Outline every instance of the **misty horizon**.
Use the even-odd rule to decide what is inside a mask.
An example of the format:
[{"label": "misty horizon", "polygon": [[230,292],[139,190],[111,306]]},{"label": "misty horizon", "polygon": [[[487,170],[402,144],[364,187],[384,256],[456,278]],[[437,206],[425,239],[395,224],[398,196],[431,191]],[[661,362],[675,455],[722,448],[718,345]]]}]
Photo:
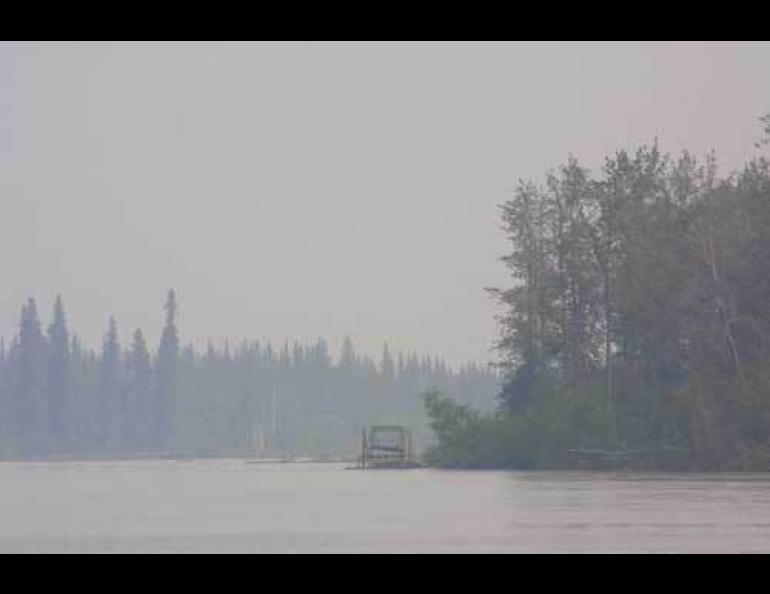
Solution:
[{"label": "misty horizon", "polygon": [[[302,346],[307,347],[320,343],[328,347],[332,362],[338,362],[343,355],[346,343],[356,346],[355,340],[348,334],[337,340],[330,340],[323,336],[307,337],[289,337],[276,341],[259,336],[243,337],[237,340],[226,338],[209,338],[201,342],[187,340],[182,332],[180,338],[180,349],[202,353],[212,349],[218,352],[231,352],[246,346],[256,346],[273,350],[276,354],[288,347]],[[157,315],[158,323],[147,328],[142,327],[128,328],[122,326],[119,318],[114,313],[107,316],[101,337],[93,343],[84,340],[82,334],[74,327],[70,333],[71,340],[75,340],[83,348],[89,350],[97,350],[109,333],[111,324],[115,323],[121,348],[125,348],[136,333],[141,333],[150,343],[152,350],[156,347],[147,337],[160,339],[163,316],[163,308],[159,306]],[[399,348],[398,344],[385,341],[376,353],[361,351],[362,358],[380,366],[383,350],[391,350],[394,356],[416,357],[421,361],[429,360],[450,370],[460,370],[467,367],[495,367],[492,361],[476,361],[470,360],[449,363],[441,353],[410,351]],[[5,352],[12,348],[18,339],[24,309],[31,300],[35,303],[42,329],[47,328],[54,317],[55,302],[60,301],[66,310],[67,321],[69,317],[69,305],[64,297],[57,293],[50,304],[42,304],[33,296],[28,297],[18,308],[17,323],[8,336],[0,335],[0,351]],[[184,318],[177,313],[181,328]],[[172,287],[171,292],[177,293]]]},{"label": "misty horizon", "polygon": [[0,43],[0,196],[6,212],[0,231],[8,244],[23,250],[2,250],[6,289],[0,296],[0,336],[13,335],[21,302],[33,295],[44,309],[61,292],[73,323],[88,344],[99,344],[110,315],[115,315],[126,333],[139,326],[157,344],[158,305],[169,286],[180,292],[184,338],[202,348],[208,342],[326,338],[336,346],[348,335],[373,357],[385,341],[410,351],[438,353],[452,363],[494,360],[495,306],[483,289],[506,286],[505,243],[497,213],[520,178],[538,180],[549,167],[576,153],[589,168],[599,167],[605,154],[658,139],[662,149],[675,153],[685,148],[702,155],[715,148],[723,171],[731,171],[756,153],[757,118],[768,109],[770,53],[767,43],[619,43],[608,52],[603,43]]}]

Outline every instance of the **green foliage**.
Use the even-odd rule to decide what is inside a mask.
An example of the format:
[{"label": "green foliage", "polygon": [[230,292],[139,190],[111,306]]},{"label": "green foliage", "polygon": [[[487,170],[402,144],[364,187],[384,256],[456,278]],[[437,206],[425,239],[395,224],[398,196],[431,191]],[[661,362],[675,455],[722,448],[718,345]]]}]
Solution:
[{"label": "green foliage", "polygon": [[613,424],[611,415],[598,393],[582,392],[576,397],[565,397],[566,391],[552,390],[542,394],[538,406],[516,413],[501,410],[484,414],[466,405],[460,405],[434,391],[425,393],[423,397],[430,426],[438,442],[425,453],[426,462],[434,466],[457,468],[554,468],[570,466],[574,461],[568,451],[572,449],[604,447],[612,442]]},{"label": "green foliage", "polygon": [[505,451],[500,449],[505,443],[500,432],[506,430],[506,425],[501,422],[500,415],[495,413],[482,414],[466,405],[458,405],[450,399],[442,397],[438,391],[432,390],[424,393],[424,402],[431,427],[438,439],[439,445],[427,450],[424,457],[429,464],[455,468],[476,467],[495,467],[503,463],[506,458]]},{"label": "green foliage", "polygon": [[424,400],[439,443],[430,453],[433,463],[450,466],[560,467],[581,464],[713,469],[770,467],[770,290],[770,164],[764,158],[748,163],[742,173],[718,180],[712,154],[701,164],[687,152],[675,160],[652,145],[630,154],[622,151],[608,158],[598,176],[593,176],[573,159],[548,175],[544,188],[523,181],[500,210],[511,248],[504,261],[510,272],[512,287],[492,292],[505,309],[498,346],[505,379],[499,413],[483,415],[431,394]]}]

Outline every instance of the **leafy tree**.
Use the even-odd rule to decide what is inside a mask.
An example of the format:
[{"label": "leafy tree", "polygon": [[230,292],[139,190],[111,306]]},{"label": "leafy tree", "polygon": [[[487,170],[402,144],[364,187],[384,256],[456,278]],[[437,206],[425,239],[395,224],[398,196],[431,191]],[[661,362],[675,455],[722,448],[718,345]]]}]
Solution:
[{"label": "leafy tree", "polygon": [[766,267],[770,253],[770,166],[765,158],[750,162],[741,174],[718,180],[713,154],[702,164],[687,152],[674,160],[653,145],[630,153],[621,151],[607,159],[598,176],[592,176],[574,160],[548,174],[544,188],[522,181],[500,211],[511,248],[504,260],[511,274],[512,287],[492,291],[506,309],[500,320],[502,335],[498,345],[504,377],[500,414],[485,416],[434,398],[426,400],[428,413],[440,429],[438,450],[446,461],[458,452],[480,466],[490,463],[489,446],[480,447],[475,430],[498,436],[494,451],[506,453],[501,465],[569,466],[578,462],[570,452],[586,450],[636,452],[626,463],[703,468],[752,468],[770,451],[770,393],[767,388],[770,353],[765,346],[770,327],[770,291]]}]

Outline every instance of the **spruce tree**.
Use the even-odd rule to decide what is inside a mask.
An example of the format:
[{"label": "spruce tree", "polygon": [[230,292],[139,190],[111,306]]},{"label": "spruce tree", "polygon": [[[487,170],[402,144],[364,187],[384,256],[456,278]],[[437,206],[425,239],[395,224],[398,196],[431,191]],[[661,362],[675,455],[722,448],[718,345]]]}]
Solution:
[{"label": "spruce tree", "polygon": [[14,391],[14,417],[13,422],[20,442],[27,452],[33,454],[38,452],[47,429],[45,421],[46,414],[44,398],[45,387],[46,349],[45,338],[42,333],[35,300],[31,297],[23,308],[18,343],[18,352]]},{"label": "spruce tree", "polygon": [[3,457],[5,449],[10,442],[8,435],[10,422],[9,416],[10,412],[9,396],[10,392],[8,384],[9,378],[5,342],[5,338],[0,338],[0,458]]},{"label": "spruce tree", "polygon": [[99,429],[99,435],[102,443],[113,445],[118,437],[118,429],[121,412],[121,355],[116,320],[111,316],[108,332],[104,339],[102,353],[100,382]]},{"label": "spruce tree", "polygon": [[177,305],[174,291],[170,289],[165,307],[166,321],[160,344],[158,355],[154,404],[153,446],[158,449],[166,450],[171,447],[173,438],[172,431],[173,416],[178,380],[179,340],[176,322],[177,314]]},{"label": "spruce tree", "polygon": [[393,382],[395,375],[395,364],[388,345],[386,341],[383,346],[382,358],[380,367],[383,378],[386,382]]},{"label": "spruce tree", "polygon": [[69,353],[70,367],[69,378],[71,389],[69,407],[69,424],[68,437],[73,447],[84,448],[89,440],[94,430],[91,403],[88,399],[86,363],[84,349],[81,340],[73,333],[70,339]]},{"label": "spruce tree", "polygon": [[141,330],[137,329],[134,335],[132,346],[126,357],[125,372],[125,410],[123,420],[123,435],[132,448],[142,449],[149,447],[151,434],[151,408],[150,404],[152,384],[152,364],[144,336]]},{"label": "spruce tree", "polygon": [[57,296],[54,307],[53,320],[48,329],[49,351],[49,359],[47,379],[47,396],[49,411],[49,430],[52,438],[62,446],[66,440],[69,422],[68,409],[71,391],[70,372],[70,341],[63,304],[60,296]]}]

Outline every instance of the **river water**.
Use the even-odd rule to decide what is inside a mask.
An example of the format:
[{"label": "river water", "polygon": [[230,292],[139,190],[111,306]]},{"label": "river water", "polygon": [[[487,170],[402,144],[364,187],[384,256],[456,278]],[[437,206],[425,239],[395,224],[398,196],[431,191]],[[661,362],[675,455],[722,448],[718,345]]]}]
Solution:
[{"label": "river water", "polygon": [[348,471],[338,464],[252,464],[236,460],[180,462],[0,463],[0,553],[347,553],[473,553],[508,552],[583,553],[770,552],[770,475],[672,475],[566,472],[511,472],[415,470],[399,471]]}]

